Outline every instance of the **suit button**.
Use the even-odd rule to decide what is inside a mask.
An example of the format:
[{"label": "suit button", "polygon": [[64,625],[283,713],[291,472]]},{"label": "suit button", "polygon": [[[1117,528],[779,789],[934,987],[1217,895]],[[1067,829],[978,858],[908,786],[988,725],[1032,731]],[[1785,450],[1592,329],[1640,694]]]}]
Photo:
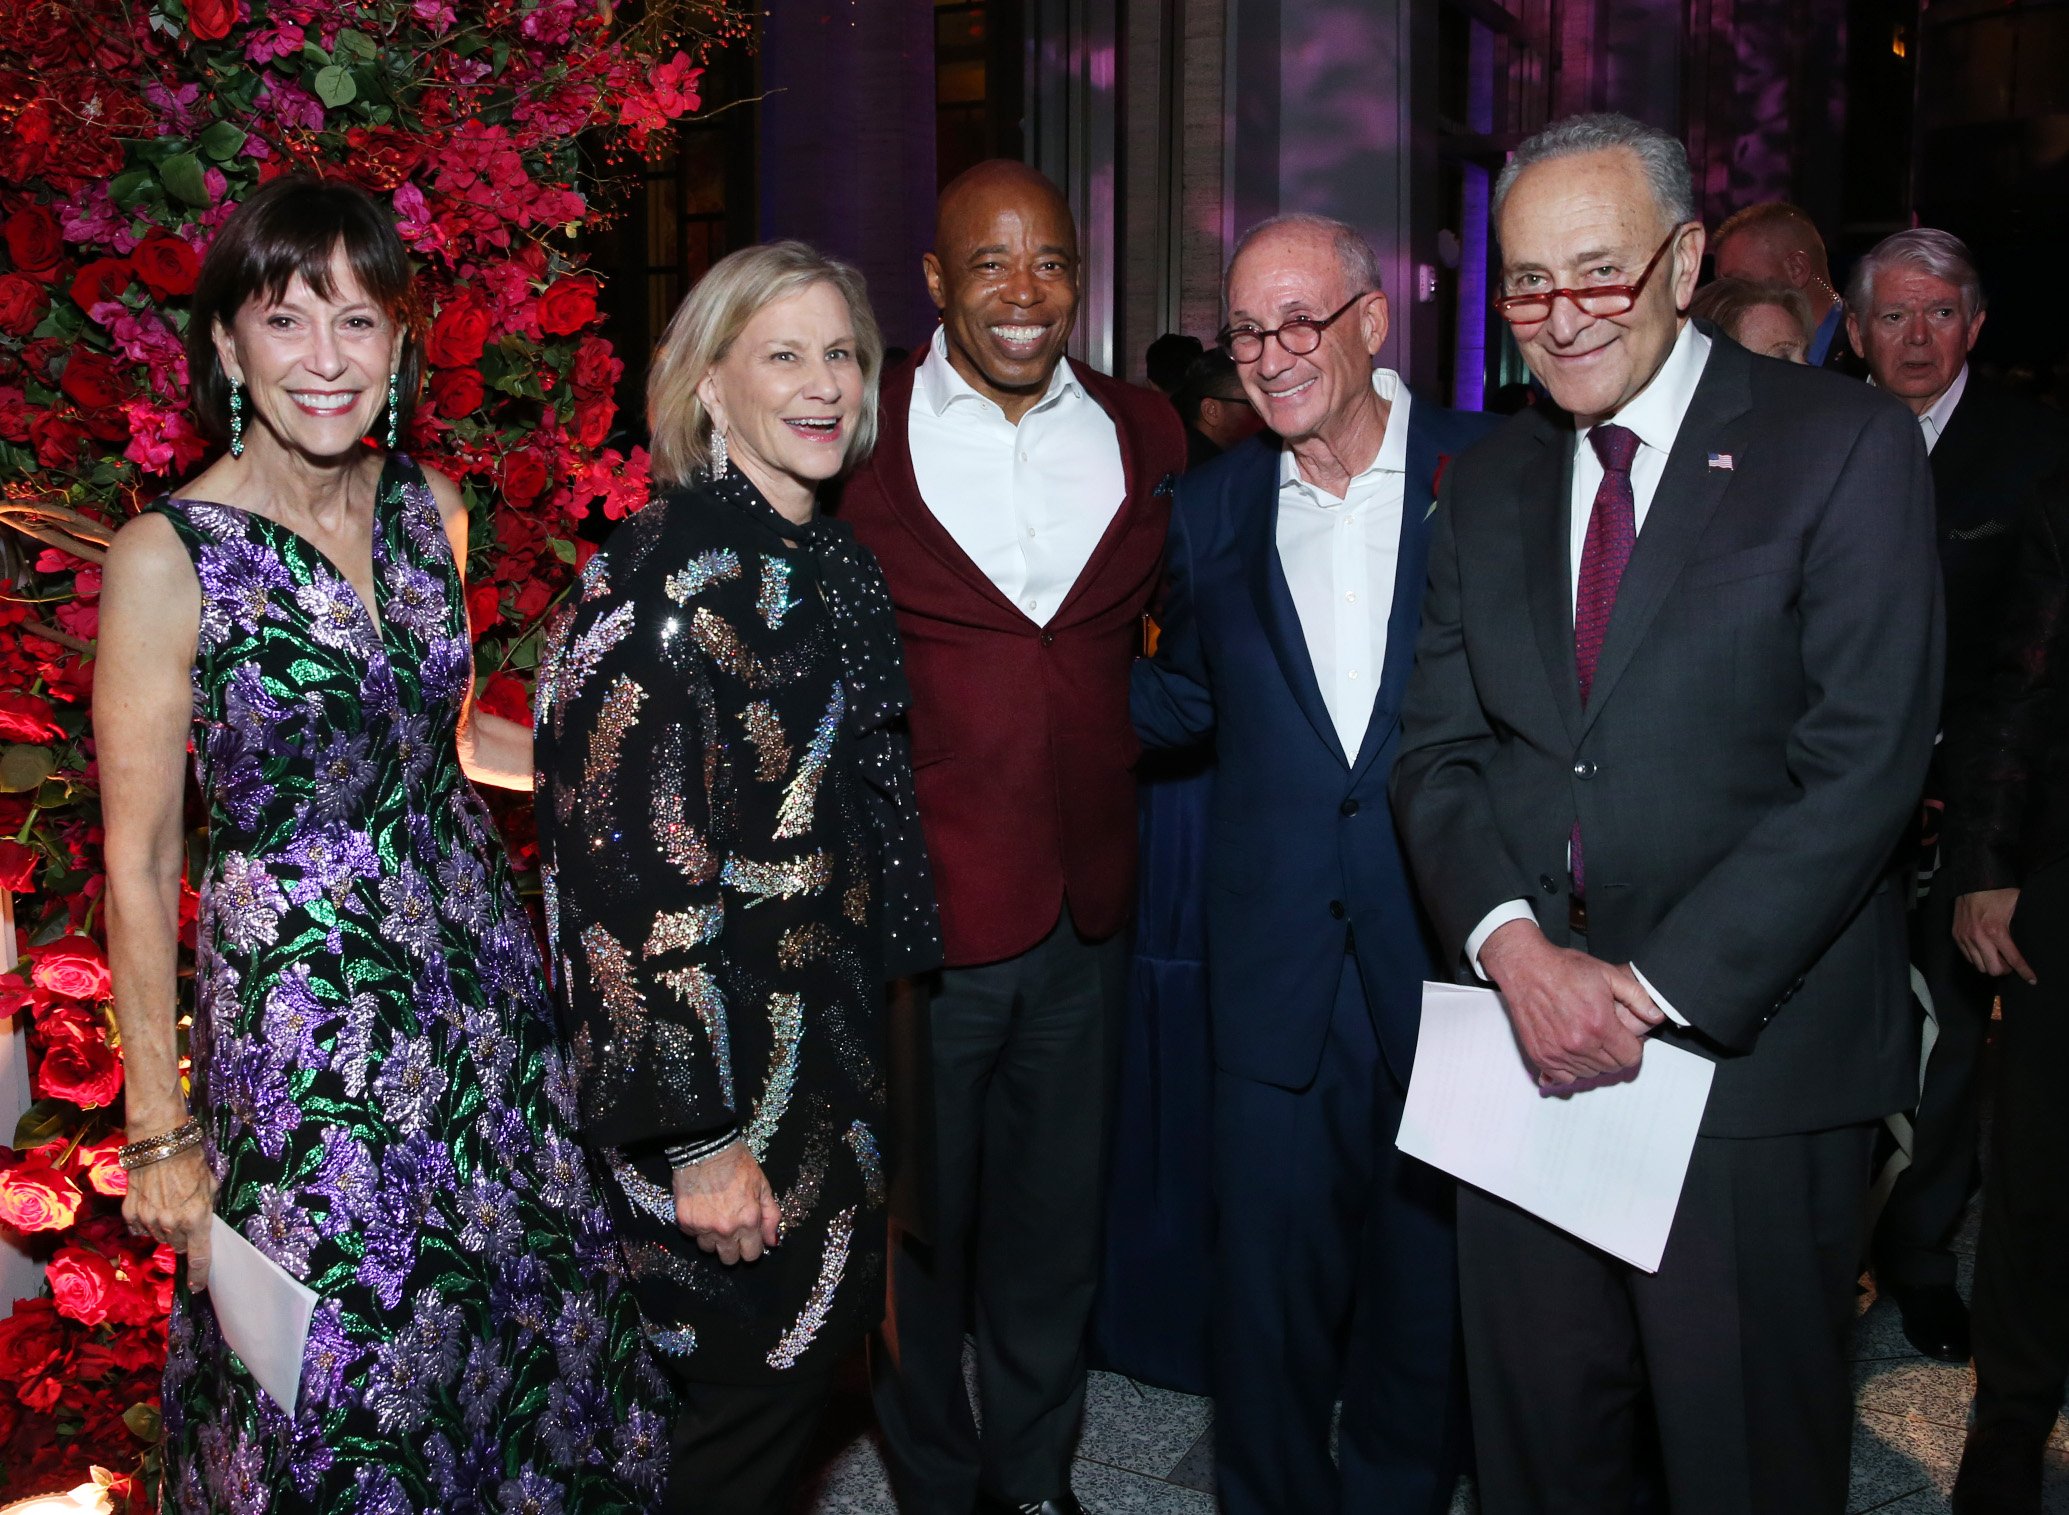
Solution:
[{"label": "suit button", "polygon": [[1572,771],[1577,778],[1584,780],[1590,779],[1595,776],[1598,770],[1595,761],[1582,759],[1573,765]]},{"label": "suit button", "polygon": [[1041,644],[1045,646],[1052,646],[1055,641],[1055,636],[1052,632],[1044,631],[1040,637]]},{"label": "suit button", "polygon": [[1344,904],[1339,900],[1332,900],[1329,904],[1329,912],[1333,919],[1341,920],[1345,918],[1346,910]]},{"label": "suit button", "polygon": [[1540,876],[1538,881],[1540,889],[1547,894],[1556,894],[1559,890],[1556,882],[1549,874]]},{"label": "suit button", "polygon": [[1345,817],[1355,816],[1359,811],[1359,803],[1355,798],[1343,800],[1339,808],[1340,814]]}]

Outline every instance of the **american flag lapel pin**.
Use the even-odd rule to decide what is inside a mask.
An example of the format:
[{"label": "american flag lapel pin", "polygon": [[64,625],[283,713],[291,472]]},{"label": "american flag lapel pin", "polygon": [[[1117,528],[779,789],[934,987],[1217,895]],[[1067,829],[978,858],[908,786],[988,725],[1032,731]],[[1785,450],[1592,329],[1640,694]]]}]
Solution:
[{"label": "american flag lapel pin", "polygon": [[1734,455],[1728,453],[1710,452],[1707,458],[1707,464],[1710,469],[1724,471],[1734,471],[1735,467]]}]

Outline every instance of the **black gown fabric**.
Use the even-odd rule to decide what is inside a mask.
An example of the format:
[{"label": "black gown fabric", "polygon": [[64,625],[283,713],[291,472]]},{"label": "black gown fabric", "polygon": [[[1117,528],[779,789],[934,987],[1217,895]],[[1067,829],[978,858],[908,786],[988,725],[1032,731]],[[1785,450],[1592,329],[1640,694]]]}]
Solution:
[{"label": "black gown fabric", "polygon": [[[584,569],[573,604],[549,633],[535,702],[539,821],[549,934],[587,1138],[596,1148],[650,1337],[685,1378],[720,1383],[770,1383],[827,1369],[881,1319],[889,1167],[884,980],[938,963],[938,934],[901,723],[906,696],[890,603],[874,561],[836,522],[787,523],[738,472],[660,497],[619,529]],[[677,1229],[664,1147],[734,1128],[755,1152],[782,1209],[781,1242],[757,1262],[724,1265]]]}]

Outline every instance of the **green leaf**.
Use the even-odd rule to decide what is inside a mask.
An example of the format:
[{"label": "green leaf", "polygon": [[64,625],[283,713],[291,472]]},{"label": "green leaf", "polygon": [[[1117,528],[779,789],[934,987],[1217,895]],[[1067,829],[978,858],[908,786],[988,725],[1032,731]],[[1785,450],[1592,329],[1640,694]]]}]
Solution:
[{"label": "green leaf", "polygon": [[561,562],[570,564],[574,563],[576,556],[576,549],[573,541],[549,537],[549,544],[554,554]]},{"label": "green leaf", "polygon": [[116,176],[109,184],[110,195],[119,208],[130,209],[157,187],[155,177],[148,169],[138,168],[129,170]]},{"label": "green leaf", "polygon": [[303,60],[319,68],[330,65],[331,57],[315,40],[305,40],[301,54]]},{"label": "green leaf", "polygon": [[146,1402],[138,1402],[125,1411],[122,1417],[123,1422],[141,1441],[155,1446],[162,1436],[162,1416],[158,1408]]},{"label": "green leaf", "polygon": [[69,1137],[72,1126],[83,1113],[66,1101],[46,1097],[34,1103],[22,1114],[15,1129],[12,1146],[18,1150]]},{"label": "green leaf", "polygon": [[191,153],[179,153],[168,158],[158,166],[158,178],[170,195],[196,208],[206,208],[208,200],[203,167],[198,157]]},{"label": "green leaf", "polygon": [[344,29],[337,34],[334,44],[335,54],[341,57],[349,56],[370,62],[376,56],[377,50],[373,41],[363,33],[352,29]]},{"label": "green leaf", "polygon": [[198,139],[199,146],[208,157],[217,162],[224,162],[234,157],[243,146],[247,138],[245,131],[228,121],[217,121],[202,131]]},{"label": "green leaf", "polygon": [[13,744],[0,751],[0,792],[17,793],[36,789],[55,771],[57,764],[56,754],[48,747],[25,744]]},{"label": "green leaf", "polygon": [[319,70],[314,81],[315,93],[325,106],[334,109],[348,104],[357,97],[358,89],[352,75],[346,68],[333,64]]}]

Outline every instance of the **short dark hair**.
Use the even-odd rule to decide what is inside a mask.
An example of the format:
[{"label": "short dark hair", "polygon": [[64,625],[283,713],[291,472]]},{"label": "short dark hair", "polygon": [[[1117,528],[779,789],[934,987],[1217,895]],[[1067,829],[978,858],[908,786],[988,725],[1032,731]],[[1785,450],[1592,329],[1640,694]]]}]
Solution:
[{"label": "short dark hair", "polygon": [[1207,349],[1188,369],[1172,395],[1172,401],[1187,425],[1197,426],[1203,400],[1211,398],[1227,401],[1248,401],[1234,360],[1219,347]]},{"label": "short dark hair", "polygon": [[1164,333],[1150,343],[1145,354],[1146,373],[1152,384],[1167,395],[1174,393],[1190,366],[1201,356],[1204,346],[1200,338],[1178,333]]},{"label": "short dark hair", "polygon": [[213,334],[218,325],[227,331],[250,299],[279,300],[297,274],[318,297],[333,298],[332,263],[339,249],[368,297],[402,330],[402,347],[398,365],[399,431],[408,430],[424,369],[422,312],[408,254],[390,212],[357,186],[297,173],[273,181],[256,190],[223,222],[202,262],[190,304],[186,338],[191,408],[202,430],[220,440],[228,435],[230,385],[217,353]]}]

